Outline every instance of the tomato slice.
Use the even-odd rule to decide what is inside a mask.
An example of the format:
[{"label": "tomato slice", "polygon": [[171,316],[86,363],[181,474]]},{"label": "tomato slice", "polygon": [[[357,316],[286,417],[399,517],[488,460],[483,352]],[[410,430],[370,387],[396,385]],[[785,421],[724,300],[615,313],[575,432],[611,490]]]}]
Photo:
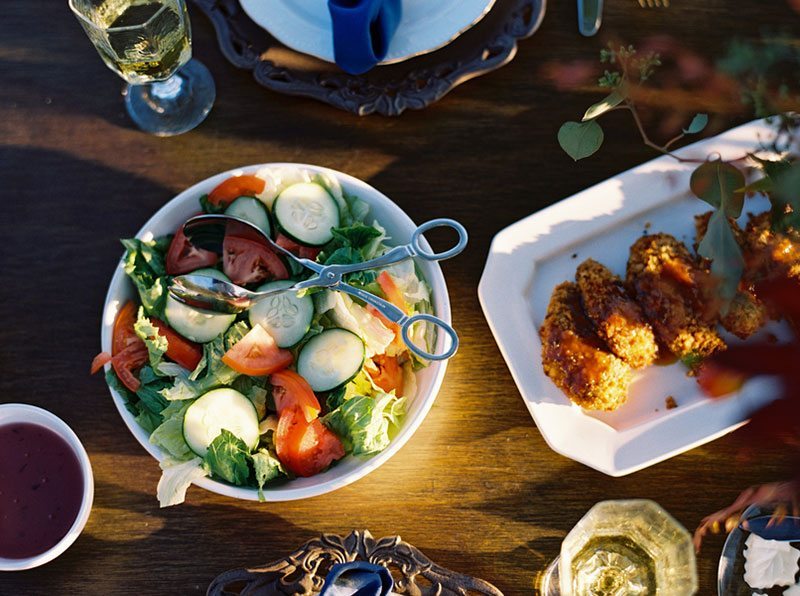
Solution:
[{"label": "tomato slice", "polygon": [[273,396],[278,413],[280,414],[289,407],[298,407],[308,423],[319,416],[321,407],[317,398],[307,381],[299,373],[286,369],[271,375],[270,381],[273,386]]},{"label": "tomato slice", "polygon": [[287,367],[292,363],[293,357],[290,351],[279,348],[267,331],[257,324],[238,342],[223,355],[222,360],[227,366],[240,373],[250,376],[260,376],[269,375]]},{"label": "tomato slice", "polygon": [[132,344],[141,342],[134,330],[134,324],[137,318],[137,305],[132,301],[128,301],[118,312],[114,323],[112,337],[112,355],[116,355],[127,347]]},{"label": "tomato slice", "polygon": [[223,244],[223,269],[225,273],[235,284],[244,285],[267,280],[280,280],[289,278],[289,272],[282,260],[265,244],[241,237],[226,234]]},{"label": "tomato slice", "polygon": [[151,321],[158,330],[159,334],[167,338],[168,344],[166,355],[169,359],[178,364],[189,371],[193,371],[197,366],[202,358],[203,354],[203,349],[201,345],[191,341],[181,336],[171,329],[167,324],[156,318],[151,318]]},{"label": "tomato slice", "polygon": [[96,373],[112,360],[112,355],[107,352],[101,352],[95,356],[92,362],[90,370],[90,374],[94,374]]},{"label": "tomato slice", "polygon": [[391,275],[387,271],[383,271],[378,276],[376,280],[385,296],[388,301],[399,308],[405,313],[408,313],[408,306],[402,294]]},{"label": "tomato slice", "polygon": [[223,206],[228,204],[241,196],[256,196],[264,191],[266,184],[264,180],[253,175],[244,175],[240,176],[234,176],[224,181],[216,187],[209,193],[208,198],[209,203],[219,206]]},{"label": "tomato slice", "polygon": [[395,391],[395,395],[399,396],[403,396],[404,382],[403,371],[396,356],[376,355],[367,363],[366,370],[373,382],[385,392]]},{"label": "tomato slice", "polygon": [[319,247],[311,247],[302,245],[297,243],[281,233],[278,233],[274,241],[280,246],[286,249],[301,258],[306,258],[312,260],[316,260],[322,249]]},{"label": "tomato slice", "polygon": [[309,422],[298,407],[289,407],[280,415],[275,436],[276,452],[283,465],[297,476],[306,477],[312,476],[325,470],[334,461],[340,459],[345,455],[344,448],[340,439],[316,418]]},{"label": "tomato slice", "polygon": [[169,275],[181,275],[205,267],[210,267],[216,264],[218,260],[218,256],[213,252],[198,248],[192,245],[186,237],[181,226],[177,231],[170,244],[166,257],[166,270]]},{"label": "tomato slice", "polygon": [[122,351],[112,357],[111,362],[113,368],[123,385],[131,391],[135,392],[140,388],[141,383],[134,372],[143,366],[148,360],[148,350],[142,341],[141,344],[133,344],[129,346]]}]

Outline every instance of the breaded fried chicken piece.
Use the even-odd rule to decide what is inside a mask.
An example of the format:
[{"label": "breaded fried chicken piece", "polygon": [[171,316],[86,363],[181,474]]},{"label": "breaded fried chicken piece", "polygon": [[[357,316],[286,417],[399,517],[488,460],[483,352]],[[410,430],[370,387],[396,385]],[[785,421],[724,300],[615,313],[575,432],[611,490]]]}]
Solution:
[{"label": "breaded fried chicken piece", "polygon": [[746,275],[752,282],[784,276],[795,278],[800,278],[800,231],[790,230],[784,233],[774,232],[771,228],[771,213],[768,211],[757,215],[751,214],[745,230],[745,239]]},{"label": "breaded fried chicken piece", "polygon": [[654,330],[658,340],[676,356],[693,363],[725,348],[725,344],[714,329],[705,319],[703,302],[698,282],[708,274],[699,267],[683,244],[668,234],[660,233],[641,237],[631,246],[626,280],[629,290],[633,293]]},{"label": "breaded fried chicken piece", "polygon": [[598,410],[614,410],[626,401],[631,377],[631,370],[629,366],[610,352],[596,333],[582,309],[578,286],[570,282],[564,282],[556,287],[552,294],[545,319],[540,330],[542,345],[542,364],[545,372],[562,391],[575,403],[584,408]]},{"label": "breaded fried chicken piece", "polygon": [[[767,321],[767,308],[757,297],[752,288],[752,284],[743,276],[737,293],[731,302],[727,312],[720,316],[720,322],[725,329],[742,339],[747,339],[762,327]],[[696,241],[695,246],[696,252],[707,231],[708,223],[713,212],[709,212],[695,216]],[[746,254],[746,236],[734,219],[730,219],[731,228],[737,242]]]},{"label": "breaded fried chicken piece", "polygon": [[640,368],[653,363],[657,355],[658,349],[654,333],[638,304],[627,293],[620,278],[612,273],[607,267],[591,259],[587,259],[576,270],[576,281],[581,293],[582,304],[585,312],[594,324],[598,335],[603,339],[614,354],[634,368]]}]

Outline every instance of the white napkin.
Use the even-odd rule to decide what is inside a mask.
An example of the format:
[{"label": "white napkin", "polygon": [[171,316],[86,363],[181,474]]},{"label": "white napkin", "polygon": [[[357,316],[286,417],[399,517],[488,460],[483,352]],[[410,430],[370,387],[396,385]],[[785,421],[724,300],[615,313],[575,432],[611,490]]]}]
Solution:
[{"label": "white napkin", "polygon": [[752,533],[746,541],[744,554],[745,560],[744,566],[745,570],[744,579],[748,586],[755,589],[766,589],[776,586],[792,586],[795,582],[795,576],[800,566],[800,551],[792,547],[789,542],[766,540]]}]

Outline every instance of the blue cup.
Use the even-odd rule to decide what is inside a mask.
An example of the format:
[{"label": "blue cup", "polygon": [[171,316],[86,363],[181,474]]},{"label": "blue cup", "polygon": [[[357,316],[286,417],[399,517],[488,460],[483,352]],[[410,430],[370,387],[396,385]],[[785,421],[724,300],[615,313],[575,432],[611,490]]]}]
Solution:
[{"label": "blue cup", "polygon": [[389,570],[381,566],[361,561],[336,564],[331,567],[319,596],[331,596],[337,593],[347,592],[355,596],[388,596],[394,586],[394,582]]},{"label": "blue cup", "polygon": [[342,69],[351,74],[361,74],[369,70],[385,58],[388,51],[389,44],[396,31],[402,15],[402,0],[327,0],[333,26],[334,53],[336,62]]}]

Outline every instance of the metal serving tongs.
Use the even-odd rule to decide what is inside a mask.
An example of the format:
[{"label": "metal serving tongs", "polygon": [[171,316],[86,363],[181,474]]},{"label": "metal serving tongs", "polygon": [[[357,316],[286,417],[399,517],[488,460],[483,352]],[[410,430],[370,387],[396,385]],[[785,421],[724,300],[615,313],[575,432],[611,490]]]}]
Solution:
[{"label": "metal serving tongs", "polygon": [[[170,294],[178,301],[193,307],[230,314],[242,312],[261,300],[285,292],[296,292],[310,288],[321,287],[346,293],[376,308],[381,315],[401,328],[401,335],[408,348],[419,357],[428,360],[446,360],[456,353],[459,343],[458,335],[452,327],[440,318],[429,314],[408,315],[395,305],[375,295],[341,281],[344,274],[383,267],[414,257],[430,261],[445,260],[463,252],[468,240],[467,231],[461,224],[451,219],[434,219],[423,224],[414,231],[409,244],[392,248],[383,255],[365,262],[350,264],[323,265],[312,260],[298,257],[272,240],[260,229],[246,220],[222,214],[207,214],[191,218],[184,224],[183,231],[189,241],[196,247],[221,253],[227,223],[232,222],[248,226],[276,251],[315,273],[311,278],[300,281],[287,288],[264,291],[252,291],[228,282],[201,275],[184,275],[173,278],[169,288]],[[448,348],[442,354],[431,354],[414,344],[410,337],[411,325],[422,321],[429,322],[444,331],[450,340]],[[421,243],[424,232],[439,227],[453,228],[458,234],[458,243],[448,250],[438,253],[426,249]]]}]

